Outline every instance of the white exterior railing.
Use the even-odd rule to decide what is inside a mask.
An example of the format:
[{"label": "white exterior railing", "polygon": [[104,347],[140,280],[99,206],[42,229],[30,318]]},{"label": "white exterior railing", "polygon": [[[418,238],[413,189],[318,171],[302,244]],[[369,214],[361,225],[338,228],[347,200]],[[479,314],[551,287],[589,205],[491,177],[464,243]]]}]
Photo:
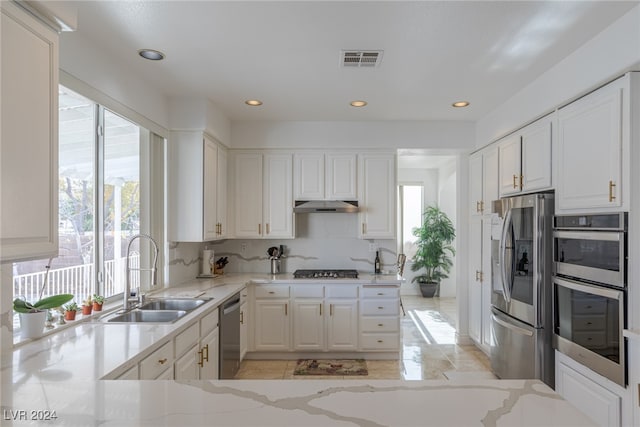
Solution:
[{"label": "white exterior railing", "polygon": [[[64,293],[74,294],[74,300],[79,304],[83,301],[97,292],[94,285],[94,264],[89,264],[75,266],[49,270],[48,284],[43,292],[42,297]],[[99,293],[108,297],[123,292],[126,275],[126,258],[122,257],[114,260],[105,261],[104,284],[104,290]],[[33,302],[39,299],[40,290],[44,282],[46,271],[13,276],[14,297],[24,297],[28,301]],[[132,253],[129,258],[131,268],[139,268],[140,258],[139,253]],[[131,274],[131,289],[138,288],[140,283],[139,274]]]}]

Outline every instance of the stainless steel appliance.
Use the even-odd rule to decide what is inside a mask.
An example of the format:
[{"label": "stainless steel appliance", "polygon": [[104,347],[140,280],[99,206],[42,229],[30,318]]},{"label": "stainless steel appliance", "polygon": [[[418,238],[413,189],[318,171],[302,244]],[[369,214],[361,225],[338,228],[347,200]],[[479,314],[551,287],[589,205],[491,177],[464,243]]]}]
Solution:
[{"label": "stainless steel appliance", "polygon": [[552,302],[551,281],[552,259],[552,224],[554,208],[554,193],[539,193],[503,199],[493,202],[493,211],[501,220],[492,234],[492,322],[493,344],[491,348],[491,363],[494,374],[503,379],[522,379],[535,378],[543,381],[551,387],[555,386],[552,340]]},{"label": "stainless steel appliance", "polygon": [[295,279],[358,279],[358,274],[357,270],[345,269],[321,269],[319,270],[296,270],[293,274]]},{"label": "stainless steel appliance", "polygon": [[554,241],[554,255],[555,275],[553,279],[554,299],[554,327],[553,344],[556,349],[603,376],[623,386],[627,384],[626,350],[623,332],[626,322],[627,246],[626,241],[627,213],[571,216],[559,216],[555,218]]},{"label": "stainless steel appliance", "polygon": [[219,314],[220,322],[219,372],[220,379],[233,379],[238,371],[240,364],[240,293],[236,293],[222,304]]}]

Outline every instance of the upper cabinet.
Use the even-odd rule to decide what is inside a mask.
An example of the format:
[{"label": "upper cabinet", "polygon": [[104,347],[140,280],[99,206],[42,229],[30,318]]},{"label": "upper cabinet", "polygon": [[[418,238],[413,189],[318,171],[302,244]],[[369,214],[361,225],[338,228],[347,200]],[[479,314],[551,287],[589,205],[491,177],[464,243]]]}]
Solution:
[{"label": "upper cabinet", "polygon": [[211,138],[198,131],[177,131],[171,133],[168,156],[169,216],[169,240],[180,242],[198,242],[215,240],[225,237],[227,228],[226,219],[226,184],[227,180],[226,149]]},{"label": "upper cabinet", "polygon": [[631,122],[631,100],[634,96],[632,89],[637,93],[637,73],[630,73],[560,109],[558,113],[558,153],[556,213],[569,213],[619,211],[629,210],[630,141],[632,129]]},{"label": "upper cabinet", "polygon": [[378,153],[366,153],[359,156],[359,174],[358,185],[360,212],[360,237],[367,239],[377,238],[386,239],[395,239],[396,187],[396,160],[394,154]]},{"label": "upper cabinet", "polygon": [[357,199],[356,174],[356,154],[348,153],[323,153],[316,152],[296,154],[294,158],[294,200],[353,200]]},{"label": "upper cabinet", "polygon": [[513,134],[506,137],[498,143],[499,159],[499,192],[501,197],[552,188],[552,125],[553,115],[548,115]]},{"label": "upper cabinet", "polygon": [[0,167],[0,262],[44,258],[57,255],[58,245],[58,34],[13,3],[2,1],[1,6],[1,35],[0,39],[2,104],[1,115],[1,131],[2,151]]},{"label": "upper cabinet", "polygon": [[491,213],[491,203],[499,198],[498,187],[498,151],[496,145],[492,145],[469,156],[469,184],[470,206],[470,214],[479,216]]},{"label": "upper cabinet", "polygon": [[234,154],[235,237],[250,238],[294,238],[293,207],[293,187],[292,182],[293,158],[292,154],[284,153],[238,152]]}]

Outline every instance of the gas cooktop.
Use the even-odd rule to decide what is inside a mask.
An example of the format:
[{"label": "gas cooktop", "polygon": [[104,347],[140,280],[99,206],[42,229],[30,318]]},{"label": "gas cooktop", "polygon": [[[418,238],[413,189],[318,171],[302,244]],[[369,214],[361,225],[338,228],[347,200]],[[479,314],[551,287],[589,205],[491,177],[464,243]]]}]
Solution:
[{"label": "gas cooktop", "polygon": [[296,279],[358,279],[358,274],[357,270],[341,269],[322,269],[320,270],[296,270],[293,274]]}]

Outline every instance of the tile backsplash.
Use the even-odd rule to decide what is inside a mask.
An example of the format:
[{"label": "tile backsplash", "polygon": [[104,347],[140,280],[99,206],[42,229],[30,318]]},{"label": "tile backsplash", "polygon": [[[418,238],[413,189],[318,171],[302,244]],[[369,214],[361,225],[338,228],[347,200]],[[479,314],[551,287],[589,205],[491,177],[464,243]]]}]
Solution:
[{"label": "tile backsplash", "polygon": [[[234,273],[270,273],[270,263],[267,251],[269,247],[285,245],[285,254],[281,267],[283,272],[292,272],[298,269],[319,269],[324,268],[355,269],[361,272],[373,272],[374,266],[375,251],[379,249],[383,270],[396,271],[396,241],[391,239],[358,239],[358,215],[343,213],[316,213],[296,216],[296,239],[234,239],[205,243],[170,243],[169,278],[171,284],[193,279],[200,271],[202,250],[206,247],[215,251],[215,258],[228,257],[229,263],[225,268],[225,272]],[[375,249],[370,251],[372,245]]]}]

